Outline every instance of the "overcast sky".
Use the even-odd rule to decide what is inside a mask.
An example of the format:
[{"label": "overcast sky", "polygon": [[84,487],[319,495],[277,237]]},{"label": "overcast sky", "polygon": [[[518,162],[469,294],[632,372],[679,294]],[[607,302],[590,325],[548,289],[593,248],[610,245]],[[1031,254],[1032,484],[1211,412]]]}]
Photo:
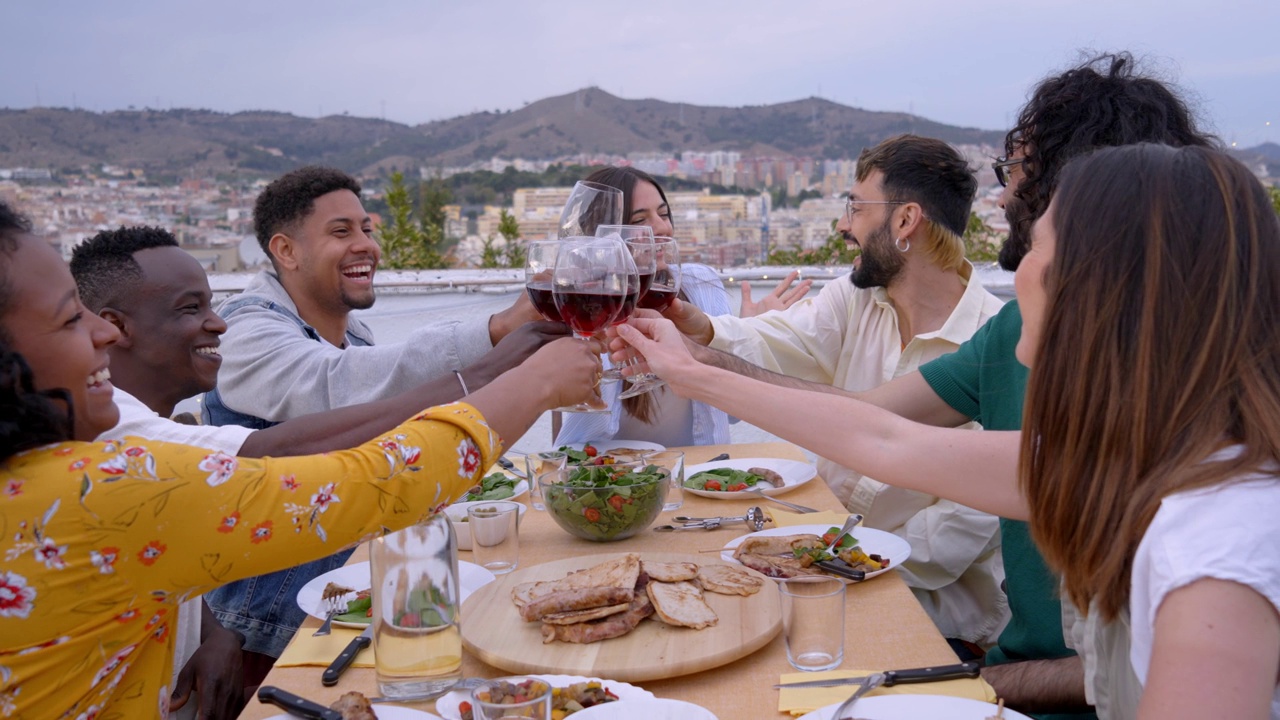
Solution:
[{"label": "overcast sky", "polygon": [[391,0],[362,3],[326,0],[100,1],[13,0],[0,9],[5,38],[0,46],[0,107],[77,106],[97,111],[134,107],[201,107],[224,111],[271,109],[309,116],[344,112],[411,123],[447,118],[477,110],[516,109],[526,103],[593,84],[622,97],[732,106],[774,103],[815,95],[870,110],[908,111],[944,123],[1004,131],[1036,80],[1076,62],[1080,49],[1131,49],[1194,96],[1202,117],[1225,139],[1246,146],[1280,141],[1280,0],[930,0],[867,2],[860,0],[652,0],[646,3],[587,0]]}]

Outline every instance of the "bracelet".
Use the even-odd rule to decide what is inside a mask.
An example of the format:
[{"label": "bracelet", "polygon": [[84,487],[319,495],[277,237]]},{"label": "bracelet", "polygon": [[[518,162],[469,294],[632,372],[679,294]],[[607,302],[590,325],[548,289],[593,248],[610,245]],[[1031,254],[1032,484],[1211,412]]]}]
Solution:
[{"label": "bracelet", "polygon": [[454,372],[462,388],[463,394],[464,397],[470,394],[466,383],[460,371],[456,369]]}]

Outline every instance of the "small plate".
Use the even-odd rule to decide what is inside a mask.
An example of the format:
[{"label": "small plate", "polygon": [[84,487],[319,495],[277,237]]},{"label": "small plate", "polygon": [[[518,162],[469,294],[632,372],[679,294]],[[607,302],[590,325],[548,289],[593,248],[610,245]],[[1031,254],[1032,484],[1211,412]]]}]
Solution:
[{"label": "small plate", "polygon": [[607,453],[616,449],[627,449],[656,452],[667,450],[665,446],[652,442],[633,440],[608,440],[606,441],[594,441],[587,443],[568,443],[556,446],[557,451],[560,447],[567,447],[581,451],[585,445],[590,445],[602,452]]},{"label": "small plate", "polygon": [[[618,702],[606,703],[600,707],[617,707],[625,701],[650,700],[655,697],[652,693],[629,683],[576,675],[538,674],[521,677],[533,677],[547,682],[553,687],[565,687],[571,684],[590,681],[597,681],[619,698]],[[469,691],[458,690],[449,692],[436,701],[436,710],[447,720],[460,720],[461,716],[459,708],[461,702],[469,700]],[[579,711],[573,716],[580,716],[584,711]]]},{"label": "small plate", "polygon": [[[870,579],[895,569],[910,557],[911,547],[906,541],[891,533],[859,526],[852,531],[860,546],[868,555],[877,554],[890,559],[890,567],[865,574],[865,578]],[[721,556],[726,562],[740,564],[733,556],[734,550],[749,537],[766,537],[805,534],[823,535],[833,526],[827,525],[798,525],[785,527],[772,528],[741,536],[730,541],[723,548]]]},{"label": "small plate", "polygon": [[[444,720],[437,715],[419,710],[379,703],[375,707],[375,712],[378,720]],[[297,716],[286,714],[273,715],[266,720],[297,720]]]},{"label": "small plate", "polygon": [[[369,563],[365,562],[350,564],[321,575],[307,583],[299,590],[296,600],[299,607],[307,614],[320,619],[324,618],[322,597],[324,588],[330,581],[359,591],[370,587],[371,578]],[[485,568],[469,562],[459,561],[459,573],[461,585],[459,605],[469,597],[471,593],[495,579],[495,575]],[[335,621],[331,625],[339,627],[363,628],[369,623],[355,623]]]},{"label": "small plate", "polygon": [[[704,463],[686,467],[685,474],[686,482],[698,473],[716,469],[727,468],[745,471],[755,467],[766,468],[778,473],[783,478],[784,486],[779,488],[768,484],[763,484],[762,494],[770,496],[780,495],[789,492],[814,479],[817,475],[816,467],[809,463],[791,460],[772,458],[745,458]],[[756,497],[757,493],[741,491],[735,492],[702,490],[691,488],[686,483],[685,492],[704,497],[723,500],[750,499]]]},{"label": "small plate", "polygon": [[574,713],[570,717],[575,719],[588,720],[593,718],[615,720],[718,720],[716,715],[703,707],[685,701],[670,699],[649,699],[605,704]]},{"label": "small plate", "polygon": [[[855,716],[861,720],[936,720],[941,717],[950,720],[983,720],[996,715],[998,705],[971,699],[937,695],[920,695],[894,694],[860,698],[854,705]],[[799,720],[830,720],[839,705],[830,705],[804,715]],[[1003,711],[1002,720],[1032,720],[1028,716],[1005,707]]]}]

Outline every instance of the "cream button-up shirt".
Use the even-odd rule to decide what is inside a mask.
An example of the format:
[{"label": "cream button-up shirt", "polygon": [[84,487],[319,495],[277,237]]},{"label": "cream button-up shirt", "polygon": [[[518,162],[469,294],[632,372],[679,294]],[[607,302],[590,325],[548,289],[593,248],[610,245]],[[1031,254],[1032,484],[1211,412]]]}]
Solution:
[{"label": "cream button-up shirt", "polygon": [[[775,372],[853,391],[867,390],[917,369],[921,364],[955,350],[1001,309],[1002,302],[984,289],[973,273],[959,302],[940,329],[915,336],[902,347],[896,311],[884,288],[858,289],[845,276],[827,283],[818,294],[788,308],[745,319],[725,316],[711,318],[715,333],[711,346]],[[944,635],[986,645],[992,644],[1007,621],[1008,605],[1000,585],[1004,577],[997,517],[937,497],[889,486],[821,457],[817,465],[824,479],[849,510],[865,515],[865,526],[892,532],[911,544],[912,556],[899,571]],[[857,417],[842,419],[854,426]]]}]

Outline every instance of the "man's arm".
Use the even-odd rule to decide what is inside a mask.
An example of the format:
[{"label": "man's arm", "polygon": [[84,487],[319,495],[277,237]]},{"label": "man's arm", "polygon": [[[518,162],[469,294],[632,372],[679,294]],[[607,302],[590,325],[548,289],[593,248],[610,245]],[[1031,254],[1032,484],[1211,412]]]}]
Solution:
[{"label": "man's arm", "polygon": [[1009,707],[1025,713],[1059,713],[1086,712],[1091,709],[1085,699],[1084,671],[1083,662],[1078,655],[1064,658],[1044,660],[1031,660],[986,666],[981,671],[982,678],[990,684]]},{"label": "man's arm", "polygon": [[[461,384],[452,372],[442,377],[386,399],[303,416],[251,434],[236,454],[248,457],[305,455],[352,447],[391,429],[423,409],[457,400],[464,396]],[[469,392],[487,385],[504,372],[518,365],[547,342],[569,335],[565,325],[543,321],[528,324],[505,338],[479,362],[461,371]]]}]

